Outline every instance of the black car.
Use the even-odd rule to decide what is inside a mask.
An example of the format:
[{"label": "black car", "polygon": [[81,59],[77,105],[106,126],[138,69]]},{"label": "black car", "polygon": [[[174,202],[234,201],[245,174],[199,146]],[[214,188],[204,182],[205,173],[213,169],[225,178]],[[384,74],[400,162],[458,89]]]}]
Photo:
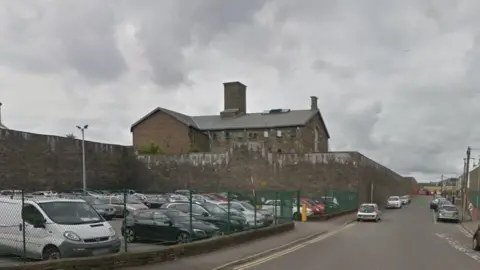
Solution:
[{"label": "black car", "polygon": [[128,242],[133,242],[139,240],[144,240],[162,242],[168,243],[169,242],[186,243],[191,241],[213,237],[218,233],[219,229],[212,224],[194,219],[192,220],[190,229],[190,216],[182,212],[172,209],[149,209],[147,210],[142,210],[128,216],[125,221],[126,225],[124,228],[122,225],[122,234]]},{"label": "black car", "polygon": [[[248,226],[246,218],[242,216],[232,215],[228,215],[227,211],[215,204],[207,203],[195,203],[195,202],[191,204],[192,208],[192,215],[195,219],[204,221],[212,224],[219,228],[221,233],[228,233],[232,231],[241,231],[245,230]],[[190,202],[173,202],[162,205],[162,208],[173,209],[181,211],[185,213],[190,213]]]}]

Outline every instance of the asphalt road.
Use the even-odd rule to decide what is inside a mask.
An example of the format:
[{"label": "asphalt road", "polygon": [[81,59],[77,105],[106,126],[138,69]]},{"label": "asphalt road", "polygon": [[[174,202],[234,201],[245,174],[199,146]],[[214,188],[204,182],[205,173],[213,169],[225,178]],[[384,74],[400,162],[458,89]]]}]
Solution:
[{"label": "asphalt road", "polygon": [[420,205],[420,198],[415,198],[411,204],[399,210],[384,210],[384,220],[378,223],[370,222],[353,223],[345,228],[299,247],[255,261],[245,265],[232,268],[238,270],[287,270],[300,268],[304,270],[332,269],[339,270],[348,270],[352,269],[367,270],[387,269],[391,270],[420,269],[458,269],[467,270],[480,269],[480,253],[472,250],[470,235],[462,229],[461,225],[450,223],[437,223],[434,219],[433,213],[428,209],[431,198],[424,196],[425,205]]}]

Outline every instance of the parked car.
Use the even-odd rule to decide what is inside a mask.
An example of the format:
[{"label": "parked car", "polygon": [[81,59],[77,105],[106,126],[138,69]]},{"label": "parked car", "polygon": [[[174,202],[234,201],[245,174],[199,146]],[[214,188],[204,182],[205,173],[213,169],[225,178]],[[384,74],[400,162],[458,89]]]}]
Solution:
[{"label": "parked car", "polygon": [[402,201],[401,201],[399,196],[391,196],[387,199],[386,208],[389,209],[393,209],[391,208],[397,209],[401,209],[402,207]]},{"label": "parked car", "polygon": [[438,203],[439,199],[433,199],[430,203],[430,209],[432,210],[436,210]]},{"label": "parked car", "polygon": [[125,204],[123,200],[123,196],[108,196],[106,197],[100,197],[99,199],[103,202],[115,208],[116,212],[116,216],[120,217],[124,217],[124,205],[126,205],[126,212],[128,216],[128,213],[134,212],[139,210],[148,209],[148,207],[136,198],[132,198],[131,196],[127,197],[127,203]]},{"label": "parked car", "polygon": [[325,213],[325,206],[323,203],[319,203],[315,201],[310,198],[301,198],[300,201],[301,204],[305,204],[307,205],[307,209],[310,209],[313,213],[313,215],[321,215]]},{"label": "parked car", "polygon": [[[0,198],[0,224],[15,224],[15,226],[0,226],[0,242],[2,246],[2,253],[25,256],[32,259],[49,260],[71,257],[78,257],[116,253],[120,251],[121,242],[112,226],[106,221],[84,200],[76,199],[41,198],[24,201],[17,199]],[[27,240],[25,254],[22,248],[18,248],[18,243],[22,243],[24,233]],[[26,227],[21,226],[23,219]]]},{"label": "parked car", "polygon": [[169,198],[167,196],[163,195],[157,195],[147,194],[145,199],[143,202],[147,207],[151,209],[155,209],[159,208],[164,204],[169,202]]},{"label": "parked car", "polygon": [[126,226],[121,228],[127,242],[133,242],[139,240],[144,240],[164,242],[169,242],[186,243],[190,241],[208,238],[214,236],[218,233],[219,229],[215,226],[209,223],[193,218],[191,224],[189,215],[177,210],[171,209],[150,209],[136,212],[127,216],[125,222]]},{"label": "parked car", "polygon": [[437,208],[436,206],[435,212],[438,212],[440,208],[442,208],[444,206],[452,206],[452,203],[446,199],[445,198],[441,198],[441,200],[440,198],[437,204]]},{"label": "parked car", "polygon": [[[192,210],[191,214],[195,219],[204,221],[212,224],[219,228],[221,233],[228,233],[231,231],[241,231],[247,228],[248,226],[246,218],[244,217],[233,215],[228,215],[227,211],[215,204],[205,203],[192,203],[191,206]],[[190,202],[173,202],[162,205],[161,209],[162,208],[173,209],[181,211],[190,215]]]},{"label": "parked car", "polygon": [[403,195],[405,196],[401,196],[400,199],[403,205],[406,205],[410,203],[411,201],[411,197],[408,195]]},{"label": "parked car", "polygon": [[480,251],[480,224],[479,224],[476,231],[475,232],[472,237],[472,246],[474,250],[479,251]]},{"label": "parked car", "polygon": [[116,212],[116,211],[114,207],[104,203],[104,202],[97,198],[90,196],[80,196],[79,199],[81,199],[85,201],[91,205],[97,212],[107,220],[112,220],[114,216],[115,218]]},{"label": "parked car", "polygon": [[[282,217],[285,215],[282,213],[281,204],[281,200],[266,200],[261,207],[262,210],[266,210],[271,212],[272,214],[273,212],[276,217]],[[301,206],[299,212],[297,206],[297,205],[293,199],[291,208],[292,218],[294,220],[300,220],[301,214],[300,215],[301,210]],[[312,215],[314,214],[312,210],[307,207],[307,217]]]},{"label": "parked car", "polygon": [[[261,213],[259,212],[255,212],[255,208],[254,207],[250,205],[252,207],[246,207],[242,205],[242,203],[246,204],[248,203],[244,202],[231,201],[230,204],[230,211],[235,210],[233,211],[241,212],[246,219],[246,221],[249,227],[261,227],[265,225],[267,225],[267,220],[265,216]],[[218,205],[228,212],[228,202],[221,202],[216,205]],[[270,215],[271,217],[271,213],[269,213]]]},{"label": "parked car", "polygon": [[365,203],[361,205],[360,205],[359,209],[357,213],[357,221],[373,221],[377,222],[381,220],[382,212],[378,209],[378,205],[373,203]]},{"label": "parked car", "polygon": [[443,205],[439,205],[438,210],[436,214],[436,220],[439,221],[449,221],[460,222],[459,216],[459,212],[456,206],[449,204],[441,204]]}]

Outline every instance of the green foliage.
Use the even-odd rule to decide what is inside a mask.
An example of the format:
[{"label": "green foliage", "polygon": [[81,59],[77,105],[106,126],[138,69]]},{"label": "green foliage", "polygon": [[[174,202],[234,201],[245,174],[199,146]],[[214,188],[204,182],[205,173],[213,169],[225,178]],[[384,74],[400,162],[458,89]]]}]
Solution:
[{"label": "green foliage", "polygon": [[163,150],[161,149],[159,145],[152,143],[150,145],[146,146],[142,146],[139,148],[139,152],[140,154],[157,155],[161,155],[165,154]]},{"label": "green foliage", "polygon": [[66,134],[66,138],[76,139],[75,135],[72,133],[68,133],[70,134]]}]

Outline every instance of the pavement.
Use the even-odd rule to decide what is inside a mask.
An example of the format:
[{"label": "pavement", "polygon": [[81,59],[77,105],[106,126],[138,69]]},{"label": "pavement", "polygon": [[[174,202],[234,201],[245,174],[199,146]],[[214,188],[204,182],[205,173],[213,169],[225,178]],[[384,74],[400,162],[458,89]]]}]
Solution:
[{"label": "pavement", "polygon": [[356,214],[350,214],[327,221],[319,222],[296,222],[296,226],[295,230],[279,235],[258,240],[254,242],[239,245],[209,253],[191,257],[184,258],[176,261],[168,262],[155,265],[150,265],[138,267],[123,268],[127,270],[155,270],[160,268],[163,270],[183,270],[187,269],[204,270],[211,270],[230,262],[246,258],[250,256],[264,252],[292,242],[298,239],[307,237],[316,234],[324,233],[338,228],[346,223],[354,220]]},{"label": "pavement", "polygon": [[[471,235],[461,224],[451,223],[440,223],[435,220],[433,212],[429,208],[430,196],[418,196],[412,199],[412,203],[398,210],[384,210],[383,220],[377,223],[371,222],[355,222],[343,228],[312,240],[297,247],[293,247],[288,250],[233,268],[237,270],[287,270],[294,269],[311,270],[326,269],[345,270],[349,269],[368,270],[384,269],[395,270],[416,269],[420,270],[429,269],[459,269],[466,270],[480,269],[480,253],[472,250],[471,245]],[[421,199],[428,203],[422,204]]]}]

